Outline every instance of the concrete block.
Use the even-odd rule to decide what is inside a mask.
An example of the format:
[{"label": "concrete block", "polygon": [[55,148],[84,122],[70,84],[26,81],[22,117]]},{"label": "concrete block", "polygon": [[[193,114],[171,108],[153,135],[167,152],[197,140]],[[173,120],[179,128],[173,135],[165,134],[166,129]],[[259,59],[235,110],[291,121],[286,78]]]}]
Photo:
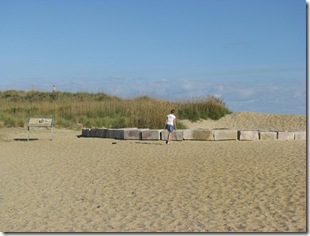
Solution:
[{"label": "concrete block", "polygon": [[186,140],[199,140],[212,141],[214,140],[213,133],[211,130],[199,128],[197,129],[191,129],[183,130],[183,139]]},{"label": "concrete block", "polygon": [[277,138],[277,132],[275,131],[259,131],[260,140],[276,140]]},{"label": "concrete block", "polygon": [[237,140],[237,136],[238,132],[237,130],[220,129],[218,130],[212,130],[214,138],[215,141],[226,140]]},{"label": "concrete block", "polygon": [[118,129],[110,129],[110,128],[106,130],[106,138],[109,138],[114,139],[116,135],[116,133]]},{"label": "concrete block", "polygon": [[87,129],[82,129],[85,130],[81,132],[84,132],[85,136],[86,137],[104,137],[105,135],[106,128],[91,128],[90,130],[89,128],[87,132]]},{"label": "concrete block", "polygon": [[142,130],[141,133],[142,140],[160,140],[160,134],[162,130]]},{"label": "concrete block", "polygon": [[[125,133],[132,131],[137,131],[137,128],[123,128],[119,129],[114,129],[114,138],[117,139],[124,139],[125,137]],[[138,136],[139,138],[139,133]]]},{"label": "concrete block", "polygon": [[295,134],[294,132],[283,131],[279,131],[278,134],[278,140],[294,140]]},{"label": "concrete block", "polygon": [[126,131],[133,130],[137,130],[137,128],[120,128],[118,129],[110,128],[106,130],[106,138],[119,139],[124,139],[125,135],[125,129]]},{"label": "concrete block", "polygon": [[114,133],[116,139],[131,140],[141,140],[142,138],[142,133],[141,135],[142,130],[149,130],[147,129],[143,129],[131,128],[127,128],[125,129],[115,130]]},{"label": "concrete block", "polygon": [[124,135],[124,130],[122,129],[114,129],[113,137],[111,138],[119,139],[123,139]]},{"label": "concrete block", "polygon": [[90,130],[92,129],[87,128],[83,128],[82,131],[82,137],[90,137]]},{"label": "concrete block", "polygon": [[259,140],[259,136],[258,131],[246,130],[242,130],[240,131],[239,132],[239,140],[242,141],[252,141]]},{"label": "concrete block", "polygon": [[107,130],[109,129],[105,128],[98,128],[98,134],[99,136],[98,137],[102,138],[106,138],[107,134]]},{"label": "concrete block", "polygon": [[[175,132],[174,130],[171,134],[170,139],[172,141],[182,141],[183,139],[183,131],[181,130],[177,130]],[[161,140],[167,140],[168,134],[169,132],[167,130],[163,130],[161,133]]]},{"label": "concrete block", "polygon": [[306,131],[297,131],[299,132],[295,132],[295,140],[306,140],[307,136],[306,138],[307,134],[306,136]]},{"label": "concrete block", "polygon": [[99,133],[97,128],[92,128],[90,131],[90,137],[99,137]]},{"label": "concrete block", "polygon": [[[141,140],[142,138],[141,129],[133,129],[129,130],[124,130],[123,135],[123,139],[128,140]],[[145,130],[149,130],[147,129],[142,129]]]}]

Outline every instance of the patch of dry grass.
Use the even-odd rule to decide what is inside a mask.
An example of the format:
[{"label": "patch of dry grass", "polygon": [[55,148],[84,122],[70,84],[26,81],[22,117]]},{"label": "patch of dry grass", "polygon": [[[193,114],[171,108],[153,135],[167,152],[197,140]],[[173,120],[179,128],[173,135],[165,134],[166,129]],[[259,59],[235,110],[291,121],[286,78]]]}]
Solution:
[{"label": "patch of dry grass", "polygon": [[[79,92],[80,93],[59,92],[19,91],[12,90],[8,91],[0,91],[0,127],[23,127],[27,125],[28,118],[34,116],[53,116],[55,119],[55,126],[59,128],[65,128],[78,129],[82,127],[100,127],[115,128],[128,127],[151,128],[162,128],[164,124],[166,115],[172,108],[176,109],[176,114],[179,119],[187,119],[191,120],[204,119],[218,119],[229,113],[223,101],[213,96],[208,96],[204,98],[173,102],[156,99],[146,96],[139,97],[131,99],[123,99],[101,93],[92,94]],[[186,128],[180,121],[177,128]]]}]

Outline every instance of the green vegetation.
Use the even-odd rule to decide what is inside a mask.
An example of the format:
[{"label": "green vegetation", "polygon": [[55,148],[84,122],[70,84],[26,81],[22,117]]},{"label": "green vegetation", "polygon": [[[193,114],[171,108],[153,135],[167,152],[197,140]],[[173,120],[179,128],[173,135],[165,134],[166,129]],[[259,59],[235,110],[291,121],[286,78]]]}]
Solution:
[{"label": "green vegetation", "polygon": [[[123,99],[101,93],[96,94],[80,92],[76,93],[62,92],[17,91],[13,90],[7,91],[0,91],[0,127],[26,127],[29,117],[41,116],[48,117],[53,116],[55,120],[55,127],[63,128],[78,129],[85,127],[104,127],[111,128],[134,127],[142,128],[159,129],[163,128],[166,116],[173,107],[176,111],[176,115],[178,119],[188,119],[192,121],[196,121],[200,119],[218,119],[230,113],[222,100],[213,96],[209,96],[199,99],[194,99],[187,101],[179,101],[173,102],[151,98],[147,96],[139,97],[132,99]],[[177,122],[178,129],[182,129],[186,128],[181,122]]]}]

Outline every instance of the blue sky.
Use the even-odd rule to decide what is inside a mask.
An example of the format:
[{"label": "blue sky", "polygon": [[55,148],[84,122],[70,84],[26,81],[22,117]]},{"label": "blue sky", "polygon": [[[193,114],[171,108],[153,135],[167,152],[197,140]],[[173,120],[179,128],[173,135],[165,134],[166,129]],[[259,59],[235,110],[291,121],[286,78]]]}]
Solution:
[{"label": "blue sky", "polygon": [[56,85],[58,91],[71,91],[102,92],[124,98],[131,98],[144,95],[174,101],[194,99],[211,95],[222,98],[233,112],[244,111],[306,115],[306,0],[115,0],[0,0],[0,90],[29,90],[52,91],[52,85]]}]

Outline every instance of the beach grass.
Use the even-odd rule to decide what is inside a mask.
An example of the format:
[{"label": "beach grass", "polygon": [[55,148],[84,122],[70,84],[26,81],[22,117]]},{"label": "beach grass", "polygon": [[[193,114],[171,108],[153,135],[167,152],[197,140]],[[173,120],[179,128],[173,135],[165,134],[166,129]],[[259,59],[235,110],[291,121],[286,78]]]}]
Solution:
[{"label": "beach grass", "polygon": [[[172,101],[157,99],[146,96],[142,96],[130,99],[123,99],[115,96],[111,96],[104,93],[94,93],[78,92],[74,93],[68,92],[44,92],[32,90],[28,91],[6,90],[8,91],[0,91],[0,127],[26,127],[29,117],[35,116],[54,117],[56,127],[60,128],[79,129],[83,127],[100,127],[113,128],[132,127],[158,129],[163,128],[165,117],[172,108],[176,110],[177,119],[187,119],[192,121],[196,121],[200,119],[211,119],[216,120],[230,113],[223,100],[213,96],[209,96],[184,100]],[[177,129],[183,129],[187,127],[181,122],[177,122]]]}]

